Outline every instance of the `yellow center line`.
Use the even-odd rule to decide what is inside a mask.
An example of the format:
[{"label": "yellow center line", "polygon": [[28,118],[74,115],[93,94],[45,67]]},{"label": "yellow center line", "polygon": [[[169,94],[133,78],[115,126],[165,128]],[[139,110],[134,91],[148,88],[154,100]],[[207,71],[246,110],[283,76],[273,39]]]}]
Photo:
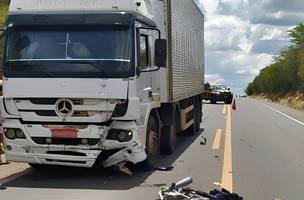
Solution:
[{"label": "yellow center line", "polygon": [[217,130],[214,141],[212,149],[217,150],[220,148],[221,137],[222,133],[222,129],[217,129]]},{"label": "yellow center line", "polygon": [[231,116],[231,105],[229,105],[227,109],[228,114],[226,124],[225,142],[224,155],[224,159],[222,177],[222,187],[226,189],[231,192],[233,191],[233,179],[232,174],[233,176],[232,165],[232,128],[231,121],[232,123]]},{"label": "yellow center line", "polygon": [[227,113],[227,105],[224,105],[222,113],[225,114]]}]

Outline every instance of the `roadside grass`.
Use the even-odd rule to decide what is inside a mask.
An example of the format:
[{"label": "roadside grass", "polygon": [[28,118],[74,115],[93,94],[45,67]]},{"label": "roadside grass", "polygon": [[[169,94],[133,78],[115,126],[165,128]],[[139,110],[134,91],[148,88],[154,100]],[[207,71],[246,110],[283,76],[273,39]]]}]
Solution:
[{"label": "roadside grass", "polygon": [[304,102],[303,95],[304,97],[303,93],[301,96],[297,95],[297,96],[281,98],[278,101],[278,103],[289,106],[290,107],[300,110],[303,110],[304,112]]},{"label": "roadside grass", "polygon": [[295,94],[291,94],[284,96],[274,96],[263,94],[253,96],[251,97],[256,98],[261,99],[278,103],[295,109],[304,111],[304,92],[302,93],[299,92]]}]

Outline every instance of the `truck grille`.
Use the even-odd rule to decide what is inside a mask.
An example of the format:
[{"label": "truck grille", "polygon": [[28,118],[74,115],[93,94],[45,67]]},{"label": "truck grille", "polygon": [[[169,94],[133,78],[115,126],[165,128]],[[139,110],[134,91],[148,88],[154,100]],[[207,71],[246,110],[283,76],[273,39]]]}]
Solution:
[{"label": "truck grille", "polygon": [[[69,99],[47,98],[29,98],[27,99],[14,99],[18,110],[21,116],[23,121],[28,122],[63,122],[78,123],[76,122],[85,123],[98,123],[105,122],[109,121],[111,117],[116,105],[118,100],[87,99]],[[58,107],[60,101],[65,100],[71,104],[69,108],[72,112],[67,115],[60,115]]]}]

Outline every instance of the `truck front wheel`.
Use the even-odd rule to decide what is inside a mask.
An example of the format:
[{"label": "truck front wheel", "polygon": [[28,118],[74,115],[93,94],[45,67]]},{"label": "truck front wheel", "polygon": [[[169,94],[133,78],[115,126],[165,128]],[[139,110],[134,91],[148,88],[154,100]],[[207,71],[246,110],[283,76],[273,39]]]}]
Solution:
[{"label": "truck front wheel", "polygon": [[217,102],[216,97],[212,96],[210,98],[210,103],[212,104],[216,104]]},{"label": "truck front wheel", "polygon": [[152,114],[151,114],[148,120],[147,130],[146,137],[146,148],[147,158],[144,164],[146,169],[150,170],[151,168],[152,170],[157,160],[157,158],[159,154],[159,127],[157,122],[157,118]]},{"label": "truck front wheel", "polygon": [[232,104],[233,98],[234,97],[230,97],[226,99],[224,103],[227,104]]}]

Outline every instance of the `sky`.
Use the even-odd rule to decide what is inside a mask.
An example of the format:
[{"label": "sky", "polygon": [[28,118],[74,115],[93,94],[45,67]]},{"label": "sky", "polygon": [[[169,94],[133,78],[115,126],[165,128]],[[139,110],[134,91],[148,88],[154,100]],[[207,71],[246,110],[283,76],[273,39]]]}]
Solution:
[{"label": "sky", "polygon": [[263,68],[273,62],[274,56],[278,55],[281,50],[288,47],[289,44],[288,31],[301,22],[304,22],[304,0],[198,0],[203,9],[205,16],[205,56],[206,80],[222,82],[233,89],[238,93],[242,93],[246,87],[254,78],[259,72]]}]

